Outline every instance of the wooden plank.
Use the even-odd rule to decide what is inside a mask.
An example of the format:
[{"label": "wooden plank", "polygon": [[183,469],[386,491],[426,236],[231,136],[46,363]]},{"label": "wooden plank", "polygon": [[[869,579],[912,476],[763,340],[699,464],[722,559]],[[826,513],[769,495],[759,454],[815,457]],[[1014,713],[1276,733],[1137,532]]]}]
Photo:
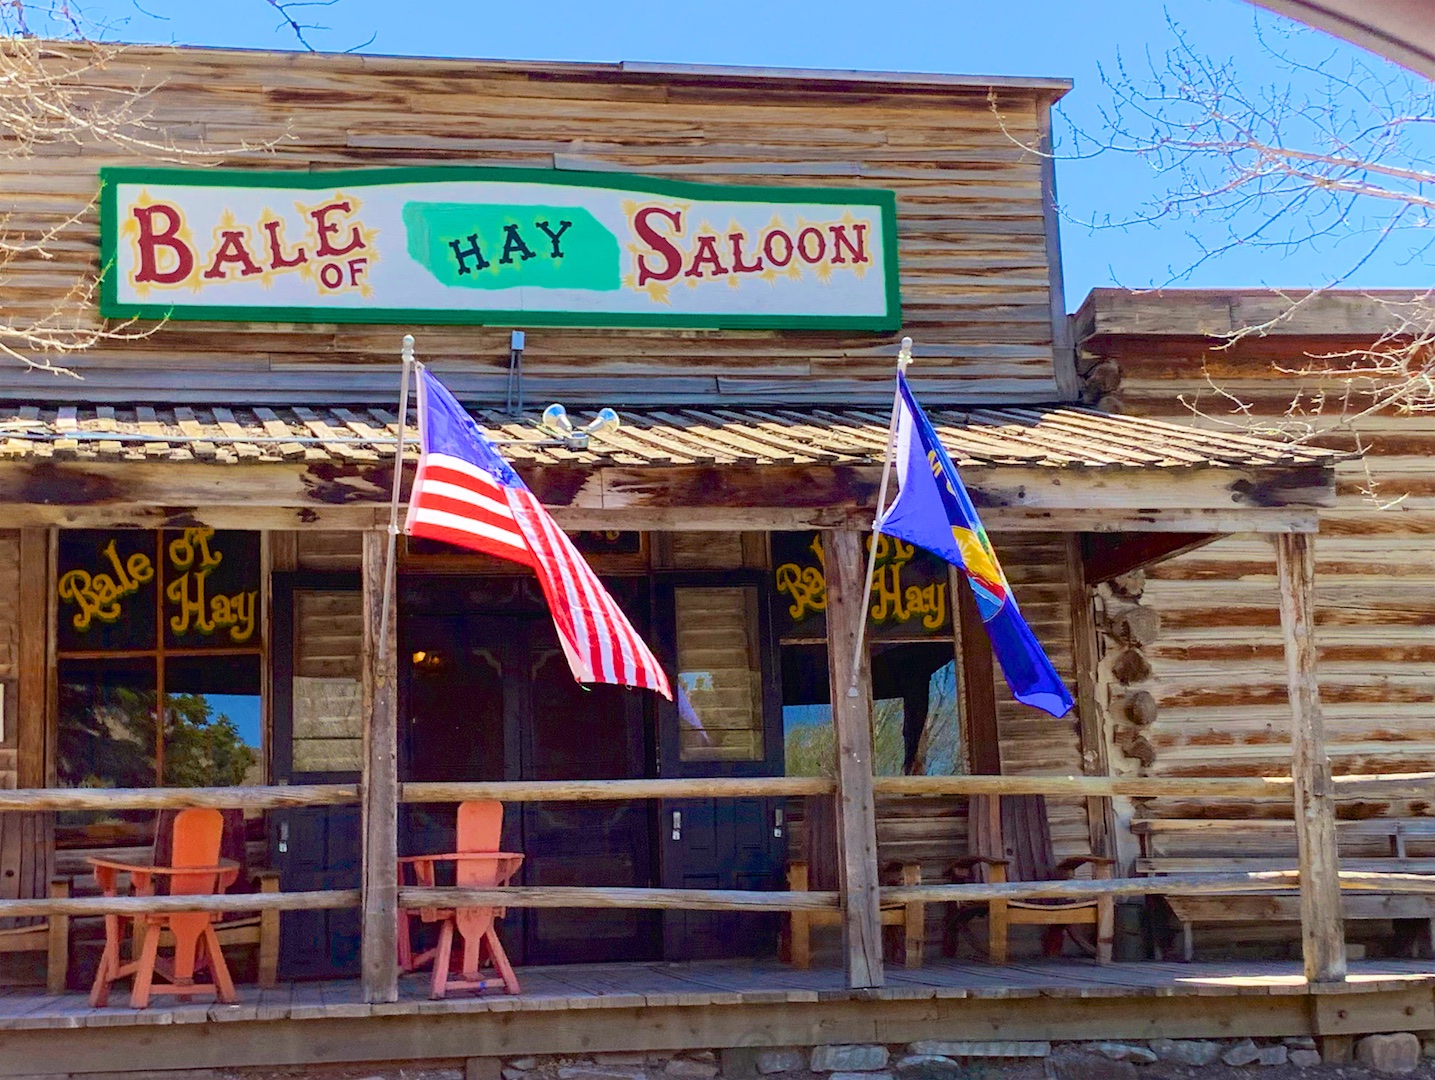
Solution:
[{"label": "wooden plank", "polygon": [[972,775],[968,776],[885,776],[874,779],[874,791],[881,795],[966,795],[1041,794],[1049,796],[1125,796],[1134,798],[1189,797],[1244,799],[1262,798],[1288,800],[1293,789],[1291,779],[1281,777],[1116,777],[1013,775],[989,776]]},{"label": "wooden plank", "polygon": [[1040,164],[1040,194],[1042,202],[1043,232],[1048,280],[1048,295],[1051,313],[1054,378],[1062,400],[1075,402],[1080,396],[1080,382],[1076,368],[1076,359],[1071,322],[1067,313],[1059,235],[1059,209],[1056,181],[1056,159],[1052,134],[1051,103],[1039,100],[1033,103],[1036,115]]},{"label": "wooden plank", "polygon": [[[1077,691],[1076,703],[1078,735],[1083,768],[1088,775],[1105,776],[1110,773],[1109,758],[1104,720],[1097,698],[1097,635],[1093,607],[1093,598],[1085,572],[1080,537],[1069,533],[1066,537],[1067,569],[1071,600],[1071,635]],[[1111,799],[1093,795],[1087,799],[1086,806],[1092,854],[1108,858],[1116,857],[1116,823]]]},{"label": "wooden plank", "polygon": [[359,801],[358,787],[352,783],[261,787],[97,789],[62,789],[46,788],[0,791],[0,811],[91,810],[179,809],[191,806],[258,810],[354,804]]},{"label": "wooden plank", "polygon": [[788,797],[832,794],[836,789],[835,781],[822,777],[738,777],[734,778],[685,778],[585,781],[413,782],[401,785],[400,801],[414,803],[459,802],[480,799],[495,799],[506,802],[697,798]]},{"label": "wooden plank", "polygon": [[[894,796],[967,796],[975,794],[1042,794],[1047,796],[1290,800],[1294,781],[1285,777],[1113,777],[1062,775],[968,775],[964,776],[886,776],[873,779],[874,794]],[[821,778],[694,778],[626,781],[552,781],[411,783],[401,786],[403,802],[460,801],[473,798],[496,798],[506,801],[577,801],[644,798],[783,796],[833,793],[834,782]],[[200,806],[220,808],[267,809],[353,804],[359,801],[358,789],[352,783],[261,787],[121,789],[51,789],[0,790],[0,811],[161,809]],[[1435,792],[1435,780],[1388,780],[1358,776],[1333,778],[1332,787],[1338,798],[1366,799],[1376,791],[1392,789],[1415,798]],[[1248,825],[1262,832],[1292,828],[1285,818],[1246,822],[1201,818],[1199,828],[1217,830]],[[1372,823],[1342,822],[1336,828],[1353,832],[1385,835],[1396,830]],[[1181,828],[1183,818],[1133,822],[1138,832]],[[1416,826],[1411,835],[1426,831]]]},{"label": "wooden plank", "polygon": [[[1009,994],[951,999],[854,999],[692,1007],[676,1004],[514,1012],[472,1008],[488,1002],[450,999],[412,1015],[273,1020],[264,1022],[262,1038],[250,1023],[166,1026],[161,1038],[150,1024],[110,1028],[77,1027],[60,1040],[48,1031],[5,1031],[0,1076],[21,1076],[41,1071],[63,1075],[112,1072],[117,1060],[140,1072],[179,1069],[294,1066],[400,1060],[415,1063],[447,1059],[534,1054],[582,1055],[612,1051],[682,1051],[693,1047],[786,1046],[825,1043],[904,1043],[920,1039],[1023,1042],[1106,1039],[1281,1037],[1312,1034],[1311,1004],[1306,995],[1256,996],[1240,993],[1205,998],[1189,991],[1174,997],[1141,997],[1137,1009],[1129,997],[1068,998],[1031,991],[1014,1008]],[[1364,994],[1359,1012],[1366,1024],[1385,1024],[1402,1015],[1414,995],[1408,990]]]},{"label": "wooden plank", "polygon": [[[930,903],[967,901],[1052,899],[1081,900],[1104,896],[1142,896],[1147,895],[1200,896],[1267,892],[1290,888],[1299,875],[1294,870],[1273,870],[1241,873],[1173,875],[1157,878],[1083,879],[1061,879],[1056,881],[887,886],[880,889],[881,903],[893,904],[917,901]],[[1405,887],[1435,890],[1435,882],[1411,874],[1409,882],[1399,881],[1399,875],[1353,875],[1349,876],[1352,886],[1378,887],[1376,879]]]},{"label": "wooden plank", "polygon": [[387,562],[389,537],[386,531],[368,530],[363,537],[363,575],[364,633],[363,649],[364,733],[364,769],[360,787],[363,828],[362,888],[362,968],[365,1002],[396,1002],[398,995],[397,935],[397,811],[398,795],[397,752],[397,602],[387,605],[387,623],[383,622],[384,596],[390,586],[392,569]]},{"label": "wooden plank", "polygon": [[1347,970],[1340,898],[1339,864],[1331,767],[1326,747],[1318,681],[1315,633],[1315,558],[1313,541],[1305,535],[1288,534],[1275,537],[1277,569],[1280,585],[1280,606],[1292,719],[1292,771],[1295,793],[1295,817],[1301,886],[1302,946],[1306,978],[1312,982],[1343,982]]},{"label": "wooden plank", "polygon": [[838,761],[837,828],[846,938],[845,963],[848,987],[877,988],[884,984],[873,778],[872,718],[870,658],[866,649],[853,663],[859,630],[866,622],[865,567],[861,533],[855,530],[826,530],[822,535],[825,558],[827,601],[826,613],[831,697]]},{"label": "wooden plank", "polygon": [[68,897],[42,897],[31,899],[0,899],[0,918],[41,916],[51,912],[74,916],[91,916],[109,913],[134,914],[186,911],[249,912],[260,910],[325,910],[359,906],[359,890],[317,890],[298,892],[232,894],[192,897],[179,896],[123,897],[88,896]]},{"label": "wooden plank", "polygon": [[593,908],[728,911],[836,911],[839,907],[839,894],[835,892],[807,891],[762,891],[569,886],[509,886],[500,888],[420,887],[399,888],[399,901],[404,908],[451,907],[457,905],[493,905],[518,908]]},{"label": "wooden plank", "polygon": [[[1218,521],[1259,522],[1266,511],[1305,512],[1335,503],[1333,471],[1316,465],[1165,469],[1138,466],[1084,470],[1032,464],[976,464],[963,467],[963,477],[989,528],[1008,511],[1083,511],[1089,527],[1102,532],[1125,526],[1123,516],[1103,531],[1099,515],[1122,510],[1129,520],[1210,510]],[[323,507],[338,503],[382,505],[387,501],[391,463],[273,462],[227,468],[204,462],[77,460],[56,461],[37,485],[29,461],[0,461],[0,499],[7,506],[64,504],[68,508],[129,503],[150,507],[248,505],[259,507]],[[843,508],[872,510],[881,468],[875,464],[723,465],[715,475],[713,466],[643,466],[519,464],[518,471],[546,506],[629,511],[696,507],[737,511],[793,509],[816,511]],[[1047,446],[1022,447],[1044,461],[1054,456]],[[1233,531],[1217,523],[1200,531]],[[761,518],[754,516],[748,529],[762,529]],[[993,423],[1010,418],[994,413]]]},{"label": "wooden plank", "polygon": [[993,655],[989,639],[969,584],[961,570],[952,567],[949,572],[950,595],[957,597],[958,633],[961,652],[961,688],[966,729],[964,733],[970,740],[970,766],[974,774],[982,776],[999,776],[1002,771]]},{"label": "wooden plank", "polygon": [[[376,501],[365,502],[343,495],[338,503],[309,503],[307,495],[294,497],[295,505],[277,506],[238,501],[249,496],[230,482],[234,474],[203,466],[216,485],[209,501],[196,501],[194,489],[177,475],[174,498],[165,501],[162,489],[149,499],[134,498],[123,503],[88,506],[70,503],[0,502],[0,527],[25,528],[183,528],[200,522],[218,529],[319,529],[360,531],[387,523],[387,508]],[[1319,520],[1313,510],[1289,508],[1232,510],[1107,508],[1097,517],[1080,508],[983,507],[982,519],[992,533],[1101,531],[1116,532],[1278,533],[1291,531],[1316,532]],[[870,520],[870,511],[842,503],[816,507],[775,506],[757,502],[742,507],[625,507],[614,511],[592,506],[548,506],[557,522],[567,530],[703,531],[804,531],[809,529],[859,527]],[[269,465],[246,466],[244,473],[262,473]],[[13,463],[0,462],[0,474]]]},{"label": "wooden plank", "polygon": [[44,787],[46,780],[46,706],[50,676],[47,663],[49,596],[49,538],[47,530],[30,528],[20,532],[20,566],[19,591],[16,597],[18,648],[18,672],[15,690],[18,694],[17,723],[18,746],[17,783],[20,788]]}]

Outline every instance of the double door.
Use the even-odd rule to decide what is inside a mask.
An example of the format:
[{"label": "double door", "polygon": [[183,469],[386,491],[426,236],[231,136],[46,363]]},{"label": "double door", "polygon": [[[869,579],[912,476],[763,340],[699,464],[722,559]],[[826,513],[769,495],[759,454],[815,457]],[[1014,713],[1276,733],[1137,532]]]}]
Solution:
[{"label": "double door", "polygon": [[[400,652],[410,665],[401,698],[401,777],[413,781],[632,779],[650,775],[652,757],[643,693],[612,686],[584,686],[574,682],[550,619],[545,615],[419,615],[407,621]],[[535,886],[643,887],[655,877],[651,814],[642,801],[514,802],[505,807],[505,849],[524,852],[521,883]],[[660,920],[655,912],[617,909],[510,908],[500,928],[514,963],[536,964],[656,959],[660,949]],[[400,843],[413,852],[452,850],[454,807],[449,804],[404,807]]]},{"label": "double door", "polygon": [[[781,775],[782,743],[775,637],[756,581],[668,584],[628,579],[611,587],[674,678],[678,701],[670,704],[650,692],[575,683],[533,581],[450,579],[416,577],[401,583],[399,663],[400,775],[404,781],[564,780]],[[509,803],[505,809],[504,848],[526,854],[521,883],[542,886],[649,887],[762,890],[783,888],[786,845],[783,799],[708,799]],[[363,605],[354,579],[341,575],[274,575],[273,777],[276,783],[356,782],[362,762],[359,670]],[[534,964],[773,955],[780,921],[770,914],[590,909],[513,909],[500,926],[514,963]],[[359,887],[362,831],[356,806],[274,811],[270,816],[270,857],[285,891]],[[350,976],[359,970],[359,920],[357,911],[283,913],[281,971],[288,978]],[[453,850],[453,803],[400,807],[400,847],[403,854]]]}]

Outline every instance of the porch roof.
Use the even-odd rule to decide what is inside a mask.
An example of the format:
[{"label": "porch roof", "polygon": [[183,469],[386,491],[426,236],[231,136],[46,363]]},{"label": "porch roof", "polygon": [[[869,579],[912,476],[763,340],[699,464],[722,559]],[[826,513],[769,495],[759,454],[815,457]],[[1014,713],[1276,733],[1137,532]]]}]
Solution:
[{"label": "porch roof", "polygon": [[[14,406],[0,406],[0,460],[163,461],[235,465],[268,463],[371,462],[392,456],[397,430],[396,412],[378,408],[258,408]],[[473,412],[490,437],[507,441],[503,452],[518,464],[582,468],[663,466],[868,465],[880,462],[889,418],[879,410],[774,408],[686,408],[623,410],[620,430],[591,440],[585,449],[566,445],[542,432],[534,416],[515,419],[493,409]],[[1101,469],[1288,468],[1331,466],[1340,455],[1329,450],[1076,407],[931,409],[931,420],[958,465]],[[406,437],[413,446],[418,434],[411,425]],[[578,426],[590,416],[574,414]]]}]

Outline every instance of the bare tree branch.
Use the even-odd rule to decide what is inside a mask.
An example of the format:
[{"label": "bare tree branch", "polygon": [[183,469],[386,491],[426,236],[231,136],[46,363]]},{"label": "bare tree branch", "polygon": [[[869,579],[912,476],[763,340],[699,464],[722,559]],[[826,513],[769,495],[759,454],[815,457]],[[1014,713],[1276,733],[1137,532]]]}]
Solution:
[{"label": "bare tree branch", "polygon": [[[1258,83],[1245,77],[1235,60],[1210,56],[1169,16],[1170,47],[1150,50],[1134,65],[1122,56],[1101,74],[1108,94],[1097,125],[1086,129],[1068,120],[1059,161],[1127,155],[1149,166],[1161,193],[1125,216],[1097,215],[1078,223],[1096,230],[1145,226],[1179,227],[1186,233],[1196,254],[1171,270],[1164,285],[1181,284],[1200,267],[1240,249],[1258,249],[1291,256],[1313,252],[1344,257],[1327,280],[1283,298],[1279,313],[1226,333],[1216,352],[1282,328],[1329,289],[1343,286],[1378,254],[1423,262],[1435,237],[1435,84],[1377,60],[1343,58],[1309,33],[1259,14],[1254,21],[1259,44],[1281,75],[1275,82]],[[1369,298],[1384,313],[1386,329],[1370,345],[1314,356],[1278,371],[1299,384],[1282,414],[1271,419],[1208,372],[1206,389],[1183,403],[1208,422],[1299,440],[1342,441],[1361,452],[1370,444],[1360,426],[1376,416],[1435,412],[1435,292],[1398,300],[1372,294]],[[1373,476],[1365,486],[1381,506],[1400,501],[1379,498]],[[1011,134],[1007,136],[1033,154],[1042,152]],[[1003,121],[995,95],[990,108]]]},{"label": "bare tree branch", "polygon": [[[201,141],[182,142],[150,117],[150,102],[162,84],[148,81],[123,82],[106,71],[125,51],[123,46],[101,43],[76,2],[54,0],[38,12],[23,0],[0,0],[0,160],[16,161],[62,151],[66,144],[90,152],[116,149],[148,160],[211,166],[236,153],[266,152],[290,136],[287,130],[264,142],[214,148]],[[78,276],[59,298],[46,301],[17,300],[0,309],[0,361],[11,361],[32,369],[74,376],[64,360],[102,343],[124,343],[153,334],[158,326],[107,322],[96,315],[101,267]],[[14,277],[33,271],[35,263],[55,262],[66,245],[91,228],[98,193],[50,217],[23,210],[13,199],[0,208],[0,290]],[[37,28],[52,36],[47,39],[34,35]],[[25,297],[23,289],[10,295]]]}]

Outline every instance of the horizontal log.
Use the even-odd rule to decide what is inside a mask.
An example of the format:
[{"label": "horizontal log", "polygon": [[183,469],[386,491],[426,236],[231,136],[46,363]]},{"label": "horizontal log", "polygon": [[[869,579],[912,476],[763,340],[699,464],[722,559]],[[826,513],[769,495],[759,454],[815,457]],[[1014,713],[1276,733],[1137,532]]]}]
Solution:
[{"label": "horizontal log", "polygon": [[[343,505],[266,506],[234,503],[199,503],[179,497],[163,505],[133,503],[93,505],[0,503],[0,526],[9,527],[113,528],[117,527],[178,528],[199,522],[220,529],[319,529],[351,531],[383,526],[387,519],[387,508],[374,503]],[[1103,510],[1098,518],[1082,509],[1035,509],[997,506],[981,508],[982,520],[990,532],[1194,532],[1266,533],[1319,531],[1316,512],[1289,508],[1234,510]],[[588,507],[551,507],[555,519],[567,530],[621,529],[652,532],[753,531],[799,531],[815,528],[870,528],[871,510],[845,506],[818,508],[753,506],[732,508],[656,507],[616,510]],[[240,466],[203,466],[224,476]]]},{"label": "horizontal log", "polygon": [[308,785],[253,787],[132,788],[59,788],[0,790],[0,811],[180,809],[190,807],[255,810],[352,804],[358,801],[357,786],[352,784],[317,784]]},{"label": "horizontal log", "polygon": [[1435,874],[1425,874],[1383,871],[1351,871],[1341,870],[1338,875],[1342,889],[1367,890],[1396,893],[1435,893]]},{"label": "horizontal log", "polygon": [[518,908],[604,908],[733,911],[751,911],[838,910],[839,894],[835,892],[809,892],[557,886],[547,887],[520,886],[495,888],[427,887],[402,887],[399,891],[399,904],[401,908],[446,907],[488,905]]},{"label": "horizontal log", "polygon": [[873,782],[876,793],[886,795],[1024,795],[1104,797],[1121,796],[1140,798],[1173,797],[1241,798],[1292,798],[1292,781],[1285,777],[1258,777],[1224,778],[1102,777],[1027,775],[983,776],[897,776],[879,777]]},{"label": "horizontal log", "polygon": [[[401,786],[401,801],[412,803],[497,799],[505,802],[691,798],[790,797],[832,794],[834,782],[821,777],[755,777],[610,780],[411,783]],[[1091,797],[1290,798],[1293,785],[1288,777],[1104,777],[1023,775],[1015,776],[887,776],[874,779],[876,794],[914,796],[993,794],[1032,794]],[[14,811],[179,809],[191,806],[258,810],[357,803],[357,787],[348,783],[257,787],[81,789],[55,788],[0,790],[0,812]],[[1435,797],[1435,773],[1341,776],[1334,779],[1337,799]]]},{"label": "horizontal log", "polygon": [[1031,882],[977,883],[889,886],[881,889],[882,903],[930,902],[979,902],[983,901],[1048,899],[1074,901],[1093,899],[1099,896],[1152,895],[1192,896],[1291,890],[1298,886],[1298,873],[1292,869],[1244,873],[1172,875],[1159,878],[1086,879]]},{"label": "horizontal log", "polygon": [[831,794],[835,789],[834,781],[820,777],[753,777],[749,778],[688,778],[613,780],[466,782],[438,782],[408,783],[401,785],[401,801],[408,803],[455,802],[482,799],[494,799],[506,802],[553,801],[599,801],[615,799],[781,797]]},{"label": "horizontal log", "polygon": [[35,917],[51,915],[90,916],[108,914],[134,915],[198,911],[227,912],[250,912],[262,910],[315,910],[358,907],[360,902],[360,891],[356,889],[192,896],[109,897],[101,896],[60,898],[0,899],[0,918]]}]

